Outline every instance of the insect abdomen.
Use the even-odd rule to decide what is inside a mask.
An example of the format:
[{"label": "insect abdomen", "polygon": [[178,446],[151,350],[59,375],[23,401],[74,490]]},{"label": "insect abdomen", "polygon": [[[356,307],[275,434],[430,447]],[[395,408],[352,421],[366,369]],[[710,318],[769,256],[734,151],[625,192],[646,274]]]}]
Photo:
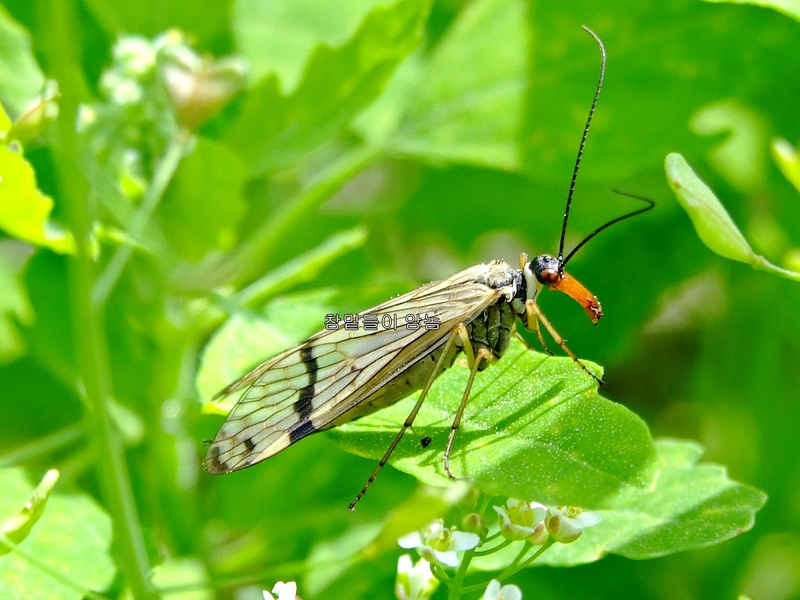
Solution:
[{"label": "insect abdomen", "polygon": [[[489,349],[496,358],[501,358],[508,347],[511,334],[515,328],[516,315],[511,304],[505,301],[500,301],[490,306],[466,327],[475,353],[481,348]],[[479,370],[485,369],[488,363],[484,362],[480,365]]]}]

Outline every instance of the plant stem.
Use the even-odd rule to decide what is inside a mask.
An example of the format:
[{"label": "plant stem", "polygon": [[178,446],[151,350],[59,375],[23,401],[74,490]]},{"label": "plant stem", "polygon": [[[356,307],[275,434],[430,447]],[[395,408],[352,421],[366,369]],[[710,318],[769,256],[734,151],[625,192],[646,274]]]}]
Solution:
[{"label": "plant stem", "polygon": [[306,188],[267,219],[235,253],[227,267],[222,269],[226,280],[231,279],[246,280],[255,266],[269,263],[280,241],[288,235],[301,229],[302,222],[312,211],[338,191],[347,182],[373,164],[382,154],[382,150],[374,147],[361,147],[346,154],[315,178]]},{"label": "plant stem", "polygon": [[55,123],[51,133],[52,151],[57,172],[58,192],[76,242],[76,256],[67,263],[70,294],[69,315],[82,388],[90,409],[86,416],[87,428],[99,460],[98,473],[103,497],[114,523],[114,535],[122,569],[133,596],[140,600],[158,598],[150,581],[150,565],[126,467],[122,445],[108,410],[107,401],[111,390],[102,311],[97,311],[91,297],[94,270],[90,242],[93,215],[89,213],[88,186],[76,161],[78,154],[75,127],[79,99],[89,97],[86,85],[76,65],[80,65],[81,50],[77,46],[81,37],[73,34],[79,30],[74,3],[57,0],[36,3],[38,17],[48,35],[42,38],[44,54],[50,74],[58,79],[61,89],[60,116]]},{"label": "plant stem", "polygon": [[497,578],[501,582],[529,565],[555,543],[551,538],[528,558],[521,560],[521,558],[527,550],[526,546],[523,550],[513,562]]},{"label": "plant stem", "polygon": [[[188,130],[180,129],[175,132],[169,143],[164,155],[159,162],[141,204],[133,216],[128,226],[126,233],[129,239],[133,241],[138,241],[142,235],[152,215],[162,198],[179,165],[181,159],[185,153],[192,138],[191,134]],[[133,251],[133,245],[129,242],[123,242],[116,250],[111,260],[95,283],[92,292],[92,302],[94,307],[103,306],[125,267]]]},{"label": "plant stem", "polygon": [[[493,547],[475,551],[475,556],[482,556],[492,554],[506,547],[512,543],[512,540],[502,540],[504,541]],[[480,545],[483,546],[484,544]]]},{"label": "plant stem", "polygon": [[456,600],[460,599],[463,591],[462,586],[465,577],[470,563],[475,554],[475,549],[472,549],[465,552],[456,574],[451,584],[449,584],[449,589],[448,600]]}]

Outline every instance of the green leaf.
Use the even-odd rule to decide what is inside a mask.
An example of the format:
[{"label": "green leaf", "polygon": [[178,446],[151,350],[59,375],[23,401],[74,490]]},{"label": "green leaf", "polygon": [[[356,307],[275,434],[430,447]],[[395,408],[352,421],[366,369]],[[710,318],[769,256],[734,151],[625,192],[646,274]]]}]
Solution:
[{"label": "green leaf", "polygon": [[9,234],[22,240],[51,249],[61,254],[74,253],[74,242],[70,233],[60,230],[47,220],[53,208],[53,200],[41,193],[37,188],[33,169],[18,150],[16,151],[10,146],[0,146],[0,228]]},{"label": "green leaf", "polygon": [[[708,546],[736,537],[753,526],[755,514],[766,503],[766,495],[755,489],[729,479],[725,468],[714,464],[697,464],[703,453],[703,448],[694,442],[662,439],[655,441],[660,467],[652,490],[616,507],[597,511],[603,518],[600,524],[586,529],[576,542],[569,544],[555,544],[535,563],[556,566],[576,565],[595,561],[610,553],[640,560]],[[515,543],[496,554],[480,558],[472,565],[479,570],[496,570],[506,567],[521,549],[521,543]]]},{"label": "green leaf", "polygon": [[294,93],[287,97],[281,94],[277,77],[272,74],[254,88],[244,102],[241,114],[230,126],[225,141],[247,158],[250,174],[257,174],[285,167],[334,136],[357,114],[378,96],[395,68],[420,42],[420,32],[429,4],[426,0],[400,0],[389,6],[375,8],[364,21],[356,34],[344,46],[332,48],[323,44],[317,46],[309,60],[303,79]]},{"label": "green leaf", "polygon": [[725,209],[709,187],[703,182],[680,154],[673,153],[666,156],[665,167],[669,185],[688,214],[700,238],[707,247],[721,256],[741,262],[752,263],[755,258],[755,254]]},{"label": "green leaf", "polygon": [[200,137],[193,152],[182,160],[159,207],[164,233],[182,258],[194,261],[201,259],[208,251],[215,249],[229,249],[235,239],[235,228],[247,209],[241,194],[247,172],[239,156],[224,146]]},{"label": "green leaf", "polygon": [[[476,378],[451,454],[451,468],[457,477],[468,477],[472,485],[485,492],[552,503],[599,507],[641,493],[651,482],[657,466],[652,441],[644,422],[624,407],[598,396],[595,382],[569,358],[552,358],[529,350],[514,339],[504,358]],[[449,485],[441,460],[453,419],[468,378],[468,370],[458,363],[438,378],[409,432],[394,451],[389,464],[430,485]],[[347,451],[379,460],[413,407],[416,395],[383,410],[333,430],[331,434]],[[430,436],[433,442],[425,449],[418,443],[422,436]],[[587,362],[587,367],[599,373],[599,367]]]},{"label": "green leaf", "polygon": [[800,156],[795,148],[787,141],[783,139],[774,139],[771,145],[771,151],[776,164],[786,179],[800,192]]},{"label": "green leaf", "polygon": [[[110,555],[112,531],[110,517],[86,494],[67,494],[56,492],[50,496],[46,509],[28,536],[18,545],[18,549],[0,558],[0,598],[35,598],[45,600],[79,600],[89,591],[101,591],[109,586],[114,577],[116,569]],[[22,469],[0,469],[0,515],[9,515],[18,511],[30,496],[30,488]]]},{"label": "green leaf", "polygon": [[769,8],[777,11],[800,22],[800,1],[796,0],[705,0],[706,2],[713,3],[747,4]]},{"label": "green leaf", "polygon": [[297,88],[307,62],[315,47],[320,44],[336,47],[345,44],[355,33],[359,25],[369,12],[377,6],[390,4],[391,0],[352,0],[343,3],[337,0],[295,0],[288,2],[281,0],[238,0],[233,4],[232,25],[238,49],[250,62],[252,81],[258,81],[272,72],[278,76],[283,94],[290,94]]},{"label": "green leaf", "polygon": [[[46,503],[60,475],[57,470],[50,470],[46,474],[20,512],[16,515],[8,519],[0,525],[0,533],[15,544],[21,543],[30,533],[33,526],[43,514]],[[0,541],[0,556],[11,552],[12,548],[4,544]]]},{"label": "green leaf", "polygon": [[[19,116],[40,92],[44,84],[44,77],[36,62],[32,49],[28,32],[15,21],[11,17],[4,8],[0,5],[0,99],[15,116]],[[6,129],[0,118],[0,132]]]},{"label": "green leaf", "polygon": [[525,25],[525,3],[520,0],[480,0],[470,4],[457,18],[437,47],[416,89],[395,140],[390,142],[395,151],[433,161],[463,162],[515,171],[521,165],[517,140],[522,121],[527,67],[528,34]]},{"label": "green leaf", "polygon": [[789,279],[800,281],[800,273],[786,270],[771,264],[762,256],[756,254],[752,249],[723,206],[711,190],[696,174],[680,154],[672,153],[665,158],[665,166],[668,182],[676,197],[688,214],[699,237],[708,248],[723,257],[750,264],[753,268],[773,273]]},{"label": "green leaf", "polygon": [[673,440],[658,440],[657,445],[659,456],[666,464],[659,475],[655,489],[650,494],[605,515],[611,534],[616,537],[610,551],[633,559],[644,559],[711,545],[735,537],[752,528],[756,513],[766,502],[767,496],[758,489],[730,480],[725,468],[715,464],[696,464],[703,453],[702,447],[692,442]]}]

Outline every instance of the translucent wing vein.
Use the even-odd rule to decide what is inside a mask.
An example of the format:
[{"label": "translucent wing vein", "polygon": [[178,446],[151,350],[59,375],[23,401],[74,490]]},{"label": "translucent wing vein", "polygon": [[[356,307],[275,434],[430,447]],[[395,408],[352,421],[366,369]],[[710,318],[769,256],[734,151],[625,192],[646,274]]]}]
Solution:
[{"label": "translucent wing vein", "polygon": [[[414,391],[415,387],[406,387],[395,380],[411,367],[429,356],[444,344],[452,329],[459,323],[468,323],[499,298],[499,292],[477,281],[484,265],[476,265],[447,279],[431,283],[360,313],[397,316],[397,329],[359,330],[325,330],[264,362],[219,393],[223,395],[246,389],[209,448],[204,465],[209,472],[220,473],[241,469],[270,457],[309,434],[327,427],[365,401],[378,395],[386,386],[395,382],[391,400],[396,400]],[[439,329],[406,329],[405,314],[426,315],[440,320]]]}]

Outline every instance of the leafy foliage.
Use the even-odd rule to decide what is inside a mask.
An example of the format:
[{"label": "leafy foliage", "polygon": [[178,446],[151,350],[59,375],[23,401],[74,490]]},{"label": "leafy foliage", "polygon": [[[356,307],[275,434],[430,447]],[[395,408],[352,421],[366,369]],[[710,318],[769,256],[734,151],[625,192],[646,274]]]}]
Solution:
[{"label": "leafy foliage", "polygon": [[[797,596],[797,486],[798,292],[797,283],[721,259],[704,247],[668,187],[704,200],[705,212],[725,216],[722,238],[787,270],[799,271],[800,218],[796,209],[800,45],[795,10],[789,2],[676,2],[525,3],[520,0],[366,0],[359,2],[258,0],[113,2],[109,0],[8,2],[0,15],[0,355],[0,460],[38,474],[57,467],[62,477],[17,550],[0,556],[4,597],[153,597],[178,590],[204,597],[259,597],[278,580],[297,580],[303,598],[388,597],[396,579],[397,538],[442,517],[448,527],[484,520],[490,536],[500,536],[493,509],[511,495],[528,501],[580,504],[603,517],[573,544],[548,542],[534,564],[571,565],[574,569],[522,569],[519,540],[482,557],[474,549],[451,576],[451,596],[480,597],[490,578],[511,576],[526,597],[662,598],[665,586],[692,598]],[[202,472],[203,440],[213,437],[228,406],[207,401],[249,367],[322,328],[326,313],[352,313],[476,262],[556,249],[567,187],[599,65],[599,52],[580,24],[598,32],[609,51],[606,82],[582,162],[566,247],[628,209],[630,199],[608,193],[615,188],[654,198],[658,209],[601,233],[568,266],[605,303],[602,327],[589,329],[581,312],[556,294],[543,294],[539,304],[576,352],[609,383],[599,391],[570,359],[545,357],[515,342],[502,360],[479,375],[452,451],[453,467],[475,487],[450,484],[443,475],[442,455],[468,373],[459,361],[436,381],[421,413],[354,516],[345,510],[410,410],[414,397],[334,431],[311,436],[257,467],[219,478]],[[19,514],[33,487],[17,467],[3,472],[3,520]],[[664,180],[664,158],[675,151],[685,160]]]}]

